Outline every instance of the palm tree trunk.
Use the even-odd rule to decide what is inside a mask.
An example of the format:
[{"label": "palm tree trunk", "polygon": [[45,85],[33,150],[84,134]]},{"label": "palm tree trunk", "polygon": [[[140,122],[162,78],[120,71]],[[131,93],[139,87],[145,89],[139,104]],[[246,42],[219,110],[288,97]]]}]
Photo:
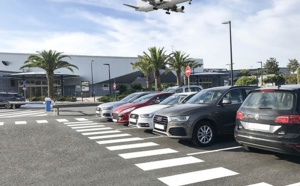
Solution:
[{"label": "palm tree trunk", "polygon": [[160,76],[159,70],[155,70],[155,76],[154,74],[155,78],[155,89],[157,92],[160,88],[160,78],[159,74]]},{"label": "palm tree trunk", "polygon": [[181,70],[177,70],[179,71],[176,71],[177,79],[176,77],[177,81],[177,85],[180,86],[181,84]]},{"label": "palm tree trunk", "polygon": [[184,76],[184,85],[187,85],[188,83],[188,78],[185,74]]},{"label": "palm tree trunk", "polygon": [[149,74],[147,77],[146,75],[146,83],[147,89],[150,89],[152,85],[151,84],[151,79]]},{"label": "palm tree trunk", "polygon": [[53,99],[54,95],[54,90],[53,81],[54,81],[53,78],[54,80],[53,73],[51,73],[47,72],[46,74],[48,85],[48,97],[52,97]]}]

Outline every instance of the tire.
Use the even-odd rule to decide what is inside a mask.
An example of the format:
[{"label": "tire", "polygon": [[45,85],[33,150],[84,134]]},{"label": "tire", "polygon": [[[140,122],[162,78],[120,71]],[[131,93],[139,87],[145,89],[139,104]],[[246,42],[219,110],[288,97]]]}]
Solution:
[{"label": "tire", "polygon": [[204,147],[212,145],[216,139],[216,131],[213,125],[206,121],[203,121],[197,125],[194,130],[193,134],[193,138],[192,140],[195,145],[198,146]]},{"label": "tire", "polygon": [[8,102],[6,105],[5,103],[5,108],[8,109],[12,108],[12,104],[11,106]]},{"label": "tire", "polygon": [[22,106],[20,105],[15,105],[15,108],[20,108]]}]

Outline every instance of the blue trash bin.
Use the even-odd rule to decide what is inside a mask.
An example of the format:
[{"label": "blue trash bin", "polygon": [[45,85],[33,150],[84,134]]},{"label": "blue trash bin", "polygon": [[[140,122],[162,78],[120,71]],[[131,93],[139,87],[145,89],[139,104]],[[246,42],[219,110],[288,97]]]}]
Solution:
[{"label": "blue trash bin", "polygon": [[51,110],[51,98],[45,98],[45,110],[46,112],[50,112]]}]

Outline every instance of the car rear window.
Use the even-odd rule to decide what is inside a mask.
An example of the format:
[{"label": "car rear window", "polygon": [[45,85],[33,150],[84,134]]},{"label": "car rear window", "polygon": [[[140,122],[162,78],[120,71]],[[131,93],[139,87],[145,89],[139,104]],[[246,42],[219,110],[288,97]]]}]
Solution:
[{"label": "car rear window", "polygon": [[244,102],[242,106],[242,107],[247,108],[267,109],[284,110],[288,110],[292,109],[295,97],[293,93],[288,91],[274,91],[262,92],[256,91],[249,94],[249,95]]}]

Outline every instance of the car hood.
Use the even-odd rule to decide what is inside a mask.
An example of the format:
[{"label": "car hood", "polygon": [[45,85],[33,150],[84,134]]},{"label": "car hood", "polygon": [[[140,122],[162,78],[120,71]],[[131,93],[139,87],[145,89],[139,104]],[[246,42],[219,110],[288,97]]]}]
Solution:
[{"label": "car hood", "polygon": [[156,112],[157,115],[172,116],[184,115],[188,115],[195,110],[201,111],[203,110],[207,110],[208,107],[211,107],[211,105],[205,104],[181,104],[179,105],[175,105],[168,108],[163,109]]},{"label": "car hood", "polygon": [[98,105],[97,107],[101,108],[106,107],[117,107],[125,104],[128,102],[120,101],[115,101],[113,102],[109,102]]},{"label": "car hood", "polygon": [[171,105],[149,105],[151,106],[146,106],[135,110],[132,112],[130,113],[135,114],[149,114],[154,113],[159,110],[169,107]]},{"label": "car hood", "polygon": [[116,110],[113,111],[117,111],[120,112],[126,109],[131,108],[133,107],[138,108],[144,105],[146,103],[127,103],[125,104],[120,106],[114,109]]}]

